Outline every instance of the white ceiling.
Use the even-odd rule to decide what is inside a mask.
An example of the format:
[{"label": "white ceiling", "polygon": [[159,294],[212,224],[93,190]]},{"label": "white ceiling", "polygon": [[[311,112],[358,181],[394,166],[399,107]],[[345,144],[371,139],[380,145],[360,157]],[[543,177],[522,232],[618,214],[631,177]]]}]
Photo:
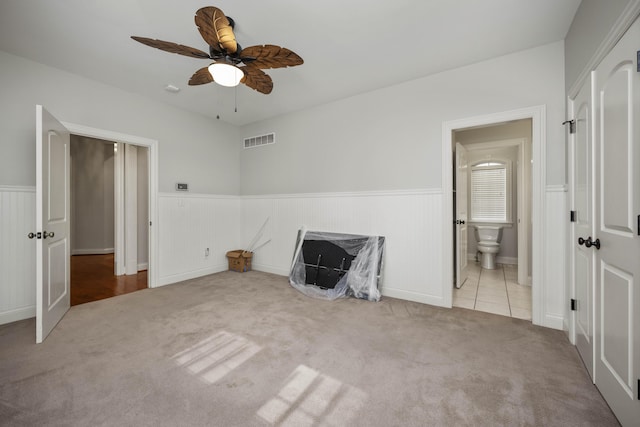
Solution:
[{"label": "white ceiling", "polygon": [[[297,0],[179,0],[1,0],[0,5],[0,50],[14,54],[191,111],[241,125],[325,103],[513,52],[564,39],[581,0],[328,0],[313,2]],[[208,51],[194,24],[195,10],[208,5],[217,6],[236,21],[235,34],[240,45],[274,44],[286,47],[298,53],[306,61],[302,66],[266,71],[274,81],[274,91],[267,96],[241,85],[237,88],[226,88],[213,84],[191,87],[186,84],[195,70],[209,64],[206,61],[168,53],[142,45],[130,39],[131,35],[162,39]],[[168,83],[182,88],[177,95],[163,91]],[[234,112],[236,95],[238,112]]]}]

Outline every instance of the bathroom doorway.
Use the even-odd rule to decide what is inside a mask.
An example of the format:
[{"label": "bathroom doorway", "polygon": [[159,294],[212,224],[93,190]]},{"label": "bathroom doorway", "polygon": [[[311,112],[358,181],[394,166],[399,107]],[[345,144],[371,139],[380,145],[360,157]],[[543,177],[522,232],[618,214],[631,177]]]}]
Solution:
[{"label": "bathroom doorway", "polygon": [[[460,213],[461,193],[465,199],[464,219],[456,218],[454,222],[454,275],[463,270],[459,267],[466,264],[466,277],[456,277],[453,295],[453,306],[467,308],[531,320],[532,316],[531,279],[532,253],[531,198],[532,119],[523,119],[496,124],[454,130],[452,137],[453,158],[465,158],[465,165],[455,165],[455,170],[465,170],[464,174],[454,173],[453,213]],[[464,157],[457,155],[459,150],[464,150]],[[477,244],[479,233],[481,244]]]}]

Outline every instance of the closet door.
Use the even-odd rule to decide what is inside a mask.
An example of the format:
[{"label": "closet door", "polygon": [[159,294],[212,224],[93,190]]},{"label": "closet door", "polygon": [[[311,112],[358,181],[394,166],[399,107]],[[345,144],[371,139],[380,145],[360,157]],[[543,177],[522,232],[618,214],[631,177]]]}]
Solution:
[{"label": "closet door", "polygon": [[595,382],[600,391],[620,421],[624,426],[636,425],[640,417],[639,383],[640,379],[640,147],[640,74],[637,70],[637,52],[640,48],[640,20],[636,22],[596,69],[596,209],[596,232],[591,247],[596,253],[596,339]]},{"label": "closet door", "polygon": [[594,222],[593,143],[594,125],[592,105],[592,80],[588,79],[576,97],[572,102],[573,118],[575,125],[575,131],[572,142],[570,187],[571,191],[571,209],[573,213],[571,232],[571,249],[573,292],[575,302],[575,312],[574,325],[576,346],[591,377],[594,378],[593,365],[595,348],[594,343],[594,264],[595,254],[591,247],[587,247],[585,243],[589,236],[594,236]]}]

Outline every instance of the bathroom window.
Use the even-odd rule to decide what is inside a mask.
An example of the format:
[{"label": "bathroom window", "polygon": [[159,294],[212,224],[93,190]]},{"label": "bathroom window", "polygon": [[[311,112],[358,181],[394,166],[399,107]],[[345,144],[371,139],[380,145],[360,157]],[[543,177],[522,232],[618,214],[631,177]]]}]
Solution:
[{"label": "bathroom window", "polygon": [[490,161],[483,161],[472,165],[470,176],[471,221],[478,222],[485,222],[506,223],[511,222],[511,199],[510,194],[511,190],[510,179],[511,174],[509,162],[497,161],[494,160]]}]

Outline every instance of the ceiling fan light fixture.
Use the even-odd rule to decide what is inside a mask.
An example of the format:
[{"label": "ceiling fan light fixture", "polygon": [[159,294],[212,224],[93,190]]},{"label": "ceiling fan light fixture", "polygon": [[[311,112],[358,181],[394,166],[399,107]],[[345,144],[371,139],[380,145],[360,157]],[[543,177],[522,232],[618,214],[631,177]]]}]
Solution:
[{"label": "ceiling fan light fixture", "polygon": [[228,87],[234,87],[238,85],[244,76],[244,73],[239,69],[233,65],[221,62],[217,62],[210,65],[208,69],[213,78],[215,82],[223,86]]}]

